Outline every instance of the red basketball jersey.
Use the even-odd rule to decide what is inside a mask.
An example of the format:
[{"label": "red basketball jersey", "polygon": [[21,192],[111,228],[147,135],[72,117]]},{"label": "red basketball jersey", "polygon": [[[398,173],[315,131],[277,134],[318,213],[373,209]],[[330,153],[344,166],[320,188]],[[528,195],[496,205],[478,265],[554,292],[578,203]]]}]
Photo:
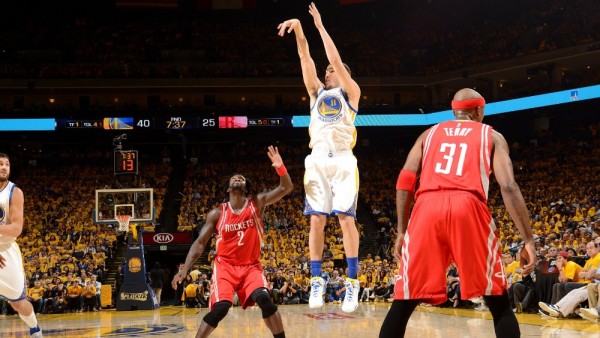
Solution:
[{"label": "red basketball jersey", "polygon": [[233,210],[229,202],[221,203],[220,207],[221,211],[220,217],[217,225],[216,250],[216,259],[218,259],[232,265],[244,265],[253,264],[259,261],[262,244],[263,228],[263,223],[259,216],[259,212],[254,201],[249,197],[242,209],[237,215]]},{"label": "red basketball jersey", "polygon": [[471,192],[483,201],[487,202],[489,183],[489,177],[491,173],[491,157],[493,142],[491,137],[492,128],[488,125],[473,121],[463,120],[454,120],[440,123],[430,128],[423,145],[422,169],[420,175],[420,184],[416,194],[416,198],[422,193],[430,191],[453,190],[458,190]]}]

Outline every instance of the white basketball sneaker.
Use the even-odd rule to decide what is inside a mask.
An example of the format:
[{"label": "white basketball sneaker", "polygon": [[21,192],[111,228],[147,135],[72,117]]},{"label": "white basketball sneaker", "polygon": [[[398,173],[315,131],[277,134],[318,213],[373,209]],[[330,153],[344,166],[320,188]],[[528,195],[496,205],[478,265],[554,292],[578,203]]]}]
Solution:
[{"label": "white basketball sneaker", "polygon": [[42,338],[43,336],[41,329],[40,330],[39,326],[34,327],[36,328],[30,328],[30,336],[33,338]]},{"label": "white basketball sneaker", "polygon": [[310,281],[311,288],[309,302],[309,308],[318,308],[324,305],[323,295],[325,291],[325,283],[323,277],[312,277]]},{"label": "white basketball sneaker", "polygon": [[360,285],[358,279],[347,278],[344,283],[345,289],[346,287],[345,295],[342,306],[342,310],[348,313],[352,312],[356,310],[358,306],[358,300],[360,289]]}]

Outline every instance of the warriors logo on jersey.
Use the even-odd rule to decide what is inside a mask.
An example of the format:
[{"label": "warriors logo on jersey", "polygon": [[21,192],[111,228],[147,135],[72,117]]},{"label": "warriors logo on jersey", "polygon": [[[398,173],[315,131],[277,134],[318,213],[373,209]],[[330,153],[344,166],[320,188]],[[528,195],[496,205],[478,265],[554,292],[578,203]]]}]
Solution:
[{"label": "warriors logo on jersey", "polygon": [[317,104],[317,110],[319,114],[319,119],[324,122],[329,123],[336,122],[341,119],[343,115],[342,106],[342,102],[338,96],[332,95],[326,95],[321,98]]},{"label": "warriors logo on jersey", "polygon": [[5,217],[6,213],[5,210],[5,206],[2,204],[0,204],[0,224],[3,224],[4,222]]}]

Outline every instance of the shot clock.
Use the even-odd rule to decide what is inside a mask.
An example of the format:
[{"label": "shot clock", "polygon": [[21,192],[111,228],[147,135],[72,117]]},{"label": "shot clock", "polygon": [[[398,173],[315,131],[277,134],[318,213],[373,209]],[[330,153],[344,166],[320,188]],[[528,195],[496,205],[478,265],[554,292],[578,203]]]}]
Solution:
[{"label": "shot clock", "polygon": [[114,150],[114,174],[138,174],[138,150]]}]

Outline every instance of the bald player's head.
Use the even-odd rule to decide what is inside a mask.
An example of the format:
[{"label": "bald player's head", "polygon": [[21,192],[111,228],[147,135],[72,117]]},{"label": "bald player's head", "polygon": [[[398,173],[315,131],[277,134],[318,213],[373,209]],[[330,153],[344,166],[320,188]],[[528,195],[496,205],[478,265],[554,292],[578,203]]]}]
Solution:
[{"label": "bald player's head", "polygon": [[453,99],[456,100],[462,100],[478,98],[482,98],[482,96],[476,91],[470,88],[463,88],[456,92]]},{"label": "bald player's head", "polygon": [[485,101],[481,95],[475,90],[468,88],[462,88],[454,96],[452,103],[452,106],[454,114],[457,119],[467,119],[479,122],[483,121]]}]

